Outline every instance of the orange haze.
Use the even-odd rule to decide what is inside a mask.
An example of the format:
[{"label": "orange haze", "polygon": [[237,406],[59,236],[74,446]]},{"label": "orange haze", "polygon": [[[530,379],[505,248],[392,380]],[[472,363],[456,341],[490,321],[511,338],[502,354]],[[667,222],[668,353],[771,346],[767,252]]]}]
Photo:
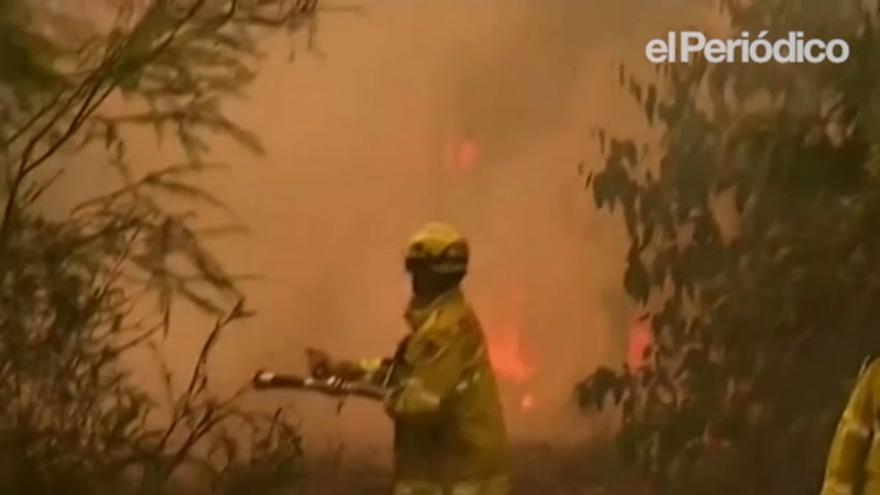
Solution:
[{"label": "orange haze", "polygon": [[[599,364],[625,361],[627,330],[635,310],[625,301],[620,282],[624,262],[623,235],[614,220],[595,211],[578,173],[578,163],[597,159],[590,132],[599,123],[624,132],[636,130],[636,109],[617,87],[614,64],[624,59],[642,68],[644,42],[700,16],[684,7],[714,4],[692,0],[642,1],[506,0],[363,0],[363,13],[328,13],[321,17],[315,54],[299,42],[292,63],[287,40],[269,39],[259,76],[246,100],[230,102],[229,111],[261,137],[268,154],[254,157],[224,140],[215,142],[216,156],[234,165],[229,172],[206,176],[209,186],[226,201],[250,233],[213,241],[219,256],[238,271],[262,276],[243,286],[257,315],[226,335],[212,363],[215,388],[238,387],[258,366],[298,372],[304,367],[303,346],[325,347],[345,356],[388,355],[405,331],[401,315],[408,293],[400,255],[408,235],[425,221],[437,219],[456,223],[472,242],[473,265],[465,287],[484,323],[504,390],[513,437],[553,441],[573,438],[572,428],[587,431],[587,421],[577,416],[570,401],[571,385]],[[377,406],[353,401],[337,415],[336,404],[323,398],[274,393],[251,399],[265,408],[292,403],[301,417],[309,447],[340,443],[387,453],[391,429]],[[187,370],[209,325],[205,319],[186,312],[164,349],[175,372]],[[160,166],[173,159],[173,151],[157,150],[154,138],[145,135],[130,146],[143,167]],[[157,372],[146,366],[137,375],[152,384]]]}]

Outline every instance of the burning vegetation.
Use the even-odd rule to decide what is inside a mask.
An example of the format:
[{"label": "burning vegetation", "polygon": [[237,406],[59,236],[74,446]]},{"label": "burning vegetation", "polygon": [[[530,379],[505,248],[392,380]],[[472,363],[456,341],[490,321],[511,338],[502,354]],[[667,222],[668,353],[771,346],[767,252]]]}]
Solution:
[{"label": "burning vegetation", "polygon": [[491,362],[504,390],[514,406],[524,413],[530,413],[537,405],[534,393],[530,388],[535,385],[530,381],[536,371],[536,365],[530,361],[523,343],[523,313],[526,302],[525,294],[520,290],[512,290],[500,298],[496,303],[485,310],[483,314],[484,326]]},{"label": "burning vegetation", "polygon": [[[399,335],[363,332],[396,324],[397,242],[410,225],[438,215],[465,226],[478,240],[482,266],[474,278],[490,358],[504,393],[508,417],[523,434],[575,407],[555,393],[589,374],[575,389],[583,436],[567,423],[546,438],[521,440],[514,449],[516,494],[800,494],[817,492],[831,431],[859,362],[880,344],[876,329],[879,296],[878,84],[872,49],[880,43],[880,18],[870,2],[805,0],[796,2],[722,0],[721,27],[735,31],[802,29],[852,40],[852,61],[837,68],[692,64],[665,68],[646,78],[630,59],[610,75],[634,101],[635,122],[618,111],[616,94],[577,68],[599,66],[602,51],[641,54],[642,46],[609,45],[613,36],[677,19],[699,2],[574,2],[563,0],[532,2],[388,2],[376,27],[351,15],[330,40],[350,48],[324,51],[313,37],[319,12],[362,10],[310,0],[115,0],[72,3],[0,0],[0,188],[0,493],[98,495],[384,493],[390,469],[378,456],[323,449],[305,439],[311,428],[356,424],[344,448],[375,430],[387,446],[387,423],[378,407],[349,416],[309,412],[306,398],[294,397],[279,410],[251,397],[242,386],[252,369],[273,359],[287,368],[308,340],[326,338],[352,351],[377,350]],[[220,197],[228,192],[256,233],[245,241],[208,240],[236,230]],[[253,161],[255,156],[278,161],[212,182],[203,172],[222,169],[218,160]],[[290,47],[273,34],[306,28],[311,58],[290,64]],[[584,136],[596,119],[609,121],[594,134],[601,161],[578,178],[574,166],[591,152]],[[599,294],[624,292],[644,316],[609,309]],[[226,269],[227,258],[267,275],[259,282]],[[211,320],[204,338],[179,329]],[[150,356],[151,368],[130,364],[135,353]],[[607,223],[592,214],[594,208],[620,214]],[[100,3],[95,26],[80,14]],[[242,303],[245,294],[261,309],[257,317]],[[612,37],[591,37],[607,20]],[[582,203],[584,182],[596,208]],[[448,50],[452,32],[462,46]]]}]

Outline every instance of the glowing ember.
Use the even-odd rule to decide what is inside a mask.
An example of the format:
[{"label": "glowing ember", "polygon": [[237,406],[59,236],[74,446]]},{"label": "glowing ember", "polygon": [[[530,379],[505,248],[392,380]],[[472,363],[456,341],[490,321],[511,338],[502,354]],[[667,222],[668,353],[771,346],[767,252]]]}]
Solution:
[{"label": "glowing ember", "polygon": [[475,142],[467,139],[457,145],[454,150],[452,164],[455,169],[461,171],[469,171],[475,168],[479,159],[479,150]]},{"label": "glowing ember", "polygon": [[634,322],[630,329],[628,346],[627,363],[631,369],[636,369],[640,367],[644,364],[646,351],[651,346],[653,338],[652,337],[651,320],[650,315],[645,315],[641,316],[638,320]]}]

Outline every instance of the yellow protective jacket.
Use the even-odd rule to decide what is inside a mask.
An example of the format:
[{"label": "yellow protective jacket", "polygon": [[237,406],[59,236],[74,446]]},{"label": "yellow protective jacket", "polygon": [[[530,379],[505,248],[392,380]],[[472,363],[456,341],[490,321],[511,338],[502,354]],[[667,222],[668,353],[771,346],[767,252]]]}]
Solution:
[{"label": "yellow protective jacket", "polygon": [[861,373],[837,428],[835,436],[831,446],[821,495],[880,495],[880,436],[878,436],[878,420],[880,420],[880,361],[874,360]]},{"label": "yellow protective jacket", "polygon": [[410,306],[406,315],[412,332],[404,342],[398,354],[397,388],[386,403],[386,410],[395,422],[395,495],[506,495],[508,491],[507,465],[508,447],[500,400],[495,378],[491,368],[483,332],[475,315],[460,291],[456,289],[443,295],[425,307]]}]

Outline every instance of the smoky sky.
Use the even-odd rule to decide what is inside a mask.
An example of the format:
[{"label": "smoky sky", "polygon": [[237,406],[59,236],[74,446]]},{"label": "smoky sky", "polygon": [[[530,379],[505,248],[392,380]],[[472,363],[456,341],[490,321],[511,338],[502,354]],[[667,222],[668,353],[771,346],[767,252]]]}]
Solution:
[{"label": "smoky sky", "polygon": [[[407,237],[424,222],[438,219],[454,223],[470,238],[474,263],[465,288],[488,331],[518,335],[523,359],[535,370],[526,381],[502,384],[513,436],[547,441],[571,438],[573,429],[589,431],[589,423],[575,413],[569,398],[572,384],[600,364],[622,362],[626,321],[639,311],[624,296],[620,282],[625,259],[624,234],[612,218],[595,211],[577,170],[580,162],[596,167],[598,157],[589,133],[599,124],[630,133],[639,129],[636,111],[616,85],[615,63],[643,64],[645,41],[700,19],[713,2],[676,0],[653,2],[642,0],[376,0],[359,2],[363,9],[322,14],[312,52],[301,39],[268,38],[258,77],[246,98],[228,103],[227,110],[260,137],[267,154],[253,155],[220,138],[213,143],[216,157],[232,164],[230,170],[205,176],[204,184],[226,200],[236,222],[248,226],[248,234],[210,240],[219,257],[236,271],[260,276],[242,286],[258,315],[229,331],[211,363],[212,387],[221,392],[239,386],[259,367],[301,372],[303,346],[326,347],[345,357],[388,355],[406,331],[401,315],[408,296],[401,256]],[[337,414],[336,404],[323,398],[276,393],[247,398],[255,407],[291,406],[302,422],[310,448],[341,442],[386,452],[391,430],[379,407],[354,401]],[[185,375],[211,322],[191,311],[180,311],[174,333],[160,345],[173,371]],[[56,200],[60,206],[112,182],[95,155],[77,158],[80,169]],[[173,163],[178,152],[147,134],[133,136],[129,151],[143,170]],[[147,355],[130,358],[138,379],[150,387],[159,374]],[[455,155],[466,144],[476,157],[466,168],[455,168]],[[518,409],[524,396],[534,397],[535,407],[529,414]],[[221,213],[204,211],[205,223],[220,221]]]}]

